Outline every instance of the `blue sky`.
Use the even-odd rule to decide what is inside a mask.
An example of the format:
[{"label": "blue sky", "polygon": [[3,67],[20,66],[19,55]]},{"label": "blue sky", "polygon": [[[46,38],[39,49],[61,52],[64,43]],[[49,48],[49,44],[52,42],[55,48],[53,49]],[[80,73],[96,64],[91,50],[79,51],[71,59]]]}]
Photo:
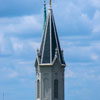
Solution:
[{"label": "blue sky", "polygon": [[[61,46],[64,49],[65,59],[67,66],[65,73],[65,100],[100,100],[100,0],[53,0],[52,6],[54,14],[58,32],[59,37]],[[35,85],[35,72],[34,63],[36,55],[36,51],[38,47],[39,48],[41,40],[42,33],[43,19],[43,0],[0,0],[0,100],[2,100],[3,91],[5,94],[5,100],[34,100],[36,99],[35,92],[36,89]],[[50,1],[47,1],[47,5],[48,3]],[[48,9],[48,4],[47,7]]]}]

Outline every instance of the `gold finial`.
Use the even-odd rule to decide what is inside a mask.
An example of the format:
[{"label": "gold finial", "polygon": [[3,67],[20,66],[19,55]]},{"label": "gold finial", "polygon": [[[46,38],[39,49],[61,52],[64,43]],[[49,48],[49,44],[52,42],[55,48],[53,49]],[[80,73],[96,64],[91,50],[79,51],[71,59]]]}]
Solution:
[{"label": "gold finial", "polygon": [[51,7],[51,0],[50,1],[50,9]]}]

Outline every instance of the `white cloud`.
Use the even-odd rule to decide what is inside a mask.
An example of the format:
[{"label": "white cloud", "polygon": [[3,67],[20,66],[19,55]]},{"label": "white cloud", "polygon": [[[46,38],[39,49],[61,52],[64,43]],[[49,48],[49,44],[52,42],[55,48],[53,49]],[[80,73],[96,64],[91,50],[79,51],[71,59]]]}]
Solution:
[{"label": "white cloud", "polygon": [[94,25],[93,33],[96,34],[99,32],[100,32],[100,25],[96,25],[95,27]]},{"label": "white cloud", "polygon": [[3,53],[4,51],[4,37],[2,33],[0,33],[0,52]]},{"label": "white cloud", "polygon": [[99,18],[100,20],[100,11],[98,10],[97,9],[94,16],[94,20],[97,22],[94,23],[99,23],[96,21],[99,21],[100,23]]},{"label": "white cloud", "polygon": [[98,60],[99,56],[98,58],[98,55],[94,55],[96,54],[92,55],[91,54],[91,58],[94,60]]},{"label": "white cloud", "polygon": [[93,20],[93,33],[94,37],[96,34],[97,36],[100,35],[100,11],[97,10],[95,13]]},{"label": "white cloud", "polygon": [[33,75],[34,72],[35,74],[35,70],[34,67],[35,69],[34,64],[34,60],[26,60],[18,59],[17,61],[16,59],[14,66],[16,70],[19,74],[19,77],[27,77],[25,78],[30,77],[34,76]]},{"label": "white cloud", "polygon": [[[16,17],[12,18],[14,17],[8,18],[0,18],[0,32],[4,33],[8,34],[7,33],[11,34],[12,33],[13,34],[15,33],[20,34],[18,33],[22,34],[26,32],[28,33],[29,32],[33,30],[35,30],[32,32],[41,30],[41,25],[42,27],[41,23],[40,18],[41,20],[40,15],[35,15],[33,16],[28,16]],[[33,34],[35,34],[34,32]]]},{"label": "white cloud", "polygon": [[96,81],[100,80],[100,69],[99,71],[97,66],[92,67],[94,66],[90,66],[94,64],[93,63],[89,64],[90,63],[71,63],[69,64],[68,64],[65,74],[65,78],[72,79],[72,78],[86,80],[98,80]]},{"label": "white cloud", "polygon": [[13,47],[15,51],[20,50],[18,51],[23,51],[24,45],[21,43],[16,43],[12,45],[14,46]]},{"label": "white cloud", "polygon": [[75,73],[73,72],[69,69],[68,68],[65,74],[65,78],[71,78],[75,77]]},{"label": "white cloud", "polygon": [[12,53],[10,52],[13,52],[10,40],[2,33],[0,33],[0,54],[3,55],[8,55]]},{"label": "white cloud", "polygon": [[64,0],[60,1],[54,2],[56,3],[52,6],[54,6],[54,10],[55,14],[53,15],[56,15],[55,18],[57,24],[58,30],[58,31],[62,32],[67,35],[75,36],[78,35],[76,36],[80,35],[82,36],[91,34],[92,27],[93,25],[89,15],[86,11],[87,11],[86,8],[88,9],[87,3],[85,3],[85,1],[88,2],[85,0],[80,0],[82,1],[76,0],[75,1],[69,0],[66,1]]},{"label": "white cloud", "polygon": [[30,42],[29,45],[35,50],[39,49],[40,47],[40,43],[38,42]]},{"label": "white cloud", "polygon": [[[91,46],[75,46],[73,43],[73,46],[69,46],[69,47],[64,50],[66,51],[64,51],[66,56],[70,57],[71,59],[78,60],[79,62],[82,61],[90,61],[91,60],[91,56],[92,52]],[[72,61],[73,61],[74,60],[72,60]]]},{"label": "white cloud", "polygon": [[92,37],[80,37],[74,36],[76,37],[72,36],[72,37],[71,36],[67,37],[61,38],[61,42],[62,40],[61,45],[62,43],[61,47],[62,46],[64,50],[64,54],[65,58],[69,59],[68,60],[73,62],[74,61],[83,62],[81,61],[86,62],[94,62],[92,61],[99,63],[100,55],[100,41],[92,40]]},{"label": "white cloud", "polygon": [[8,78],[16,78],[18,75],[18,73],[14,71],[8,74]]},{"label": "white cloud", "polygon": [[100,0],[89,0],[92,6],[97,7],[95,8],[100,8]]},{"label": "white cloud", "polygon": [[31,51],[36,50],[38,48],[39,48],[40,43],[34,41],[37,40],[33,37],[36,40],[28,40],[26,36],[26,39],[19,39],[20,36],[16,38],[16,35],[21,34],[23,34],[24,37],[24,34],[28,34],[26,35],[29,36],[31,32],[31,35],[35,34],[40,31],[42,26],[41,23],[41,19],[40,15],[30,15],[32,16],[28,16],[14,17],[4,18],[0,18],[0,53],[1,55],[5,54],[9,54],[14,55],[24,53],[29,51],[27,50]]},{"label": "white cloud", "polygon": [[[4,80],[14,78],[18,77],[19,73],[18,75],[18,72],[13,69],[9,67],[10,68],[6,67],[2,67],[0,70],[0,77],[1,75],[0,79],[6,79]],[[4,73],[5,73],[5,74],[4,75]]]},{"label": "white cloud", "polygon": [[35,51],[36,53],[37,48],[41,47],[40,46],[40,43],[35,41],[34,39],[30,40],[32,39],[22,40],[21,40],[17,38],[11,38],[12,45],[15,52],[15,54],[19,54],[26,53],[27,54],[28,52],[31,56],[31,53]]}]

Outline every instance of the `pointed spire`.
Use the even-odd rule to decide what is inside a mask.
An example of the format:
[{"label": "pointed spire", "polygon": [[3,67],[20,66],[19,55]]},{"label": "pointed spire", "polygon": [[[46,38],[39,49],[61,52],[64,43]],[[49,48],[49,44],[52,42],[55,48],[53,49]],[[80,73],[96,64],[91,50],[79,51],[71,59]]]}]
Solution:
[{"label": "pointed spire", "polygon": [[[50,9],[48,9],[48,15],[46,20],[45,21],[46,16],[44,16],[45,27],[44,28],[42,41],[40,49],[38,52],[38,57],[37,55],[36,64],[37,62],[41,65],[42,64],[52,64],[54,63],[56,58],[57,58],[62,65],[63,66],[65,66],[65,63],[62,51],[60,45],[58,36],[56,28],[56,26],[53,14],[53,10],[51,8],[51,0],[50,1]],[[45,7],[46,9],[46,5],[44,5],[44,15],[46,15],[45,11],[46,13]]]},{"label": "pointed spire", "polygon": [[42,41],[40,49],[40,53],[41,57],[40,60],[40,64],[49,64],[53,63],[53,62],[55,58],[55,56],[56,54],[61,64],[65,64],[65,61],[64,61],[60,46],[60,45],[57,32],[56,27],[55,21],[54,18],[52,9],[50,9],[48,10],[48,14],[47,18],[44,32]]},{"label": "pointed spire", "polygon": [[44,32],[45,27],[47,14],[46,13],[46,0],[44,0],[44,19],[43,30]]}]

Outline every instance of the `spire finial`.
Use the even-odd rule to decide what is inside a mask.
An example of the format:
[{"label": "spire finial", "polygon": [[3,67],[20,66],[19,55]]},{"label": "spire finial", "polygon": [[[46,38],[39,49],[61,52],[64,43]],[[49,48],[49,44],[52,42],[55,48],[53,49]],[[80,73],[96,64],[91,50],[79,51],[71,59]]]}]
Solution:
[{"label": "spire finial", "polygon": [[51,7],[51,0],[50,1],[50,9]]},{"label": "spire finial", "polygon": [[44,5],[46,5],[46,0],[44,0]]},{"label": "spire finial", "polygon": [[44,19],[43,30],[44,32],[45,27],[47,14],[46,13],[46,0],[44,0]]}]

